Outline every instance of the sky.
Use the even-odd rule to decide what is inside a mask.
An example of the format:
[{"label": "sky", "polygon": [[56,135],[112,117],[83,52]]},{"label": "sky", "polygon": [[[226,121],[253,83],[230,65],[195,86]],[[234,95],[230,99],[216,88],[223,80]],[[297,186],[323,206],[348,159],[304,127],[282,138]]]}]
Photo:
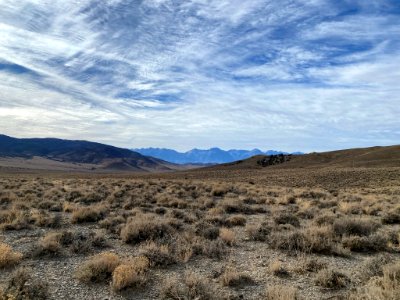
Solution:
[{"label": "sky", "polygon": [[400,144],[400,0],[125,0],[0,0],[0,133],[18,137],[52,137],[90,140],[127,148],[162,147],[180,150],[211,147],[249,149],[253,148],[308,152],[371,146]]}]

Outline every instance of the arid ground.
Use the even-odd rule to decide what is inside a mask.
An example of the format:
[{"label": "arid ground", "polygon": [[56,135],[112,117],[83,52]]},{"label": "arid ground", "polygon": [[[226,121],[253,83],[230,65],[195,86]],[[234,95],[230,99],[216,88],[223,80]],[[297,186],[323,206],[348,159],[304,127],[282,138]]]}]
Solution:
[{"label": "arid ground", "polygon": [[400,168],[394,167],[375,168],[328,167],[322,168],[224,170],[217,168],[165,174],[139,175],[36,173],[17,174],[2,172],[0,179],[0,299],[246,299],[400,299]]}]

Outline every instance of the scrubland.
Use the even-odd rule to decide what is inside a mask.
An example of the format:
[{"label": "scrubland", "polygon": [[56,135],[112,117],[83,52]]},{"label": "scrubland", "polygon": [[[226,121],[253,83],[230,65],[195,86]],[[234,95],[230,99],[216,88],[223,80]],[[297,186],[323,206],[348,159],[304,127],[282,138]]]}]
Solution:
[{"label": "scrubland", "polygon": [[399,169],[383,170],[333,170],[287,173],[266,173],[250,171],[242,175],[226,176],[220,171],[213,173],[187,173],[179,175],[124,176],[22,175],[0,175],[0,299],[258,299],[281,300],[304,299],[400,299],[400,173]]}]

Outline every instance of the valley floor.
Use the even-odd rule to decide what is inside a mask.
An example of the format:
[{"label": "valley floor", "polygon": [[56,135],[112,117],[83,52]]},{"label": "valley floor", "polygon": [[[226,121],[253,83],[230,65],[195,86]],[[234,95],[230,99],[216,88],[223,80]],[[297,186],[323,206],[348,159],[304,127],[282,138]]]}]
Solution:
[{"label": "valley floor", "polygon": [[200,170],[168,174],[151,175],[23,174],[0,174],[0,299],[283,299],[400,299],[400,168],[383,168],[333,169],[211,171]]}]

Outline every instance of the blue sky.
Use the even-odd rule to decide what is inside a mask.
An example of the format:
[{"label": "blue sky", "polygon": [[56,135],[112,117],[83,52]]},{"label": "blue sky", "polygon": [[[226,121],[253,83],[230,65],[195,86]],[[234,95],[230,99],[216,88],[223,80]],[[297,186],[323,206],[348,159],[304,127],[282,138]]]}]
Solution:
[{"label": "blue sky", "polygon": [[400,1],[396,0],[193,0],[69,0],[0,0],[0,133],[21,137],[54,137],[92,140],[124,147],[165,147],[183,150],[212,147],[277,149],[288,151],[316,151],[377,145],[400,144]]}]

